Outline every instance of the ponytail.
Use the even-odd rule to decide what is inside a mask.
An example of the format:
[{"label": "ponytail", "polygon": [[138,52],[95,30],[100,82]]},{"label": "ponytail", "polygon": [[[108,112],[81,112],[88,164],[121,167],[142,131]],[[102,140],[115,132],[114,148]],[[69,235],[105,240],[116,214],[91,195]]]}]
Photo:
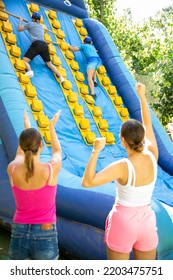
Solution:
[{"label": "ponytail", "polygon": [[25,155],[25,163],[27,171],[26,172],[25,176],[26,182],[34,175],[34,160],[33,156],[36,155],[37,155],[42,139],[41,134],[36,129],[32,128],[28,128],[23,131],[22,132],[19,138],[19,143],[22,150],[24,151]]},{"label": "ponytail", "polygon": [[142,152],[144,148],[144,143],[142,142],[138,142],[140,143],[128,143],[129,147],[133,150],[137,152]]},{"label": "ponytail", "polygon": [[27,150],[26,152],[25,150],[25,161],[27,172],[26,170],[26,175],[25,179],[26,177],[26,182],[28,182],[28,181],[34,174],[34,167],[33,158],[33,154],[31,150]]}]

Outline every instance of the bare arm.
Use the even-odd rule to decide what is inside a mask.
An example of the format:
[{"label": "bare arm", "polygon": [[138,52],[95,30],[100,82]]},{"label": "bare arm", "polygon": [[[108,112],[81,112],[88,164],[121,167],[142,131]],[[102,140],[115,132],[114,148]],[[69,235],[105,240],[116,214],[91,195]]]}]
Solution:
[{"label": "bare arm", "polygon": [[52,157],[51,161],[50,161],[52,165],[53,165],[57,164],[60,169],[61,165],[61,161],[62,155],[60,142],[59,141],[55,130],[55,126],[60,116],[61,111],[58,111],[53,117],[50,122],[50,126],[49,124],[50,130],[51,139],[52,149]]},{"label": "bare arm", "polygon": [[105,144],[105,138],[97,138],[94,143],[94,148],[91,155],[85,170],[84,173],[82,180],[82,186],[88,188],[98,186],[112,181],[121,177],[122,169],[122,163],[120,163],[120,161],[115,162],[109,165],[98,173],[96,173],[96,167],[98,156]]},{"label": "bare arm", "polygon": [[146,97],[145,95],[146,91],[145,85],[141,84],[142,83],[137,83],[136,88],[137,91],[140,99],[141,113],[143,126],[145,127],[146,138],[149,140],[148,148],[154,155],[157,160],[158,158],[158,149],[156,140],[152,125],[150,113]]},{"label": "bare arm", "polygon": [[18,27],[18,31],[20,31],[20,32],[25,30],[24,26],[22,26],[23,20],[22,16],[21,18],[20,16]]},{"label": "bare arm", "polygon": [[79,51],[80,50],[79,47],[75,46],[68,45],[69,50],[71,50],[73,52]]},{"label": "bare arm", "polygon": [[31,125],[29,117],[26,110],[24,110],[24,128],[26,129],[31,128]]}]

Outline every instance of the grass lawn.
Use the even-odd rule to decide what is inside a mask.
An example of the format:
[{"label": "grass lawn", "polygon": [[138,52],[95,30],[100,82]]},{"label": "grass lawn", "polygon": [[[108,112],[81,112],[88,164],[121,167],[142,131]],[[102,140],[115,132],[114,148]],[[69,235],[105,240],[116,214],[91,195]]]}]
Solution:
[{"label": "grass lawn", "polygon": [[10,233],[9,231],[2,228],[0,228],[0,260],[7,260],[8,258],[8,250],[10,239]]}]

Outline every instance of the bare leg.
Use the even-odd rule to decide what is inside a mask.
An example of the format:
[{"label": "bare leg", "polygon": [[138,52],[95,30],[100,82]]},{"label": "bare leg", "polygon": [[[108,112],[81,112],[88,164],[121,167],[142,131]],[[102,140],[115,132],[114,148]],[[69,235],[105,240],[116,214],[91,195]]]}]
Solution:
[{"label": "bare leg", "polygon": [[53,65],[51,61],[50,62],[46,62],[46,64],[58,77],[59,79],[61,76],[61,75],[59,71],[57,70],[56,66]]},{"label": "bare leg", "polygon": [[130,253],[129,255],[129,253],[122,253],[113,251],[109,248],[107,247],[109,246],[106,246],[107,256],[108,260],[129,260]]},{"label": "bare leg", "polygon": [[27,71],[31,71],[31,68],[29,63],[30,61],[30,59],[26,57],[23,57],[24,62],[26,66]]},{"label": "bare leg", "polygon": [[134,256],[135,260],[156,260],[156,249],[150,251],[146,251],[145,253],[145,251],[141,251],[134,249],[133,252],[134,252]]},{"label": "bare leg", "polygon": [[96,72],[95,70],[93,77],[94,82],[96,82]]},{"label": "bare leg", "polygon": [[94,84],[93,79],[95,71],[94,69],[87,69],[87,76],[88,82],[92,96],[93,95],[95,94],[94,91]]}]

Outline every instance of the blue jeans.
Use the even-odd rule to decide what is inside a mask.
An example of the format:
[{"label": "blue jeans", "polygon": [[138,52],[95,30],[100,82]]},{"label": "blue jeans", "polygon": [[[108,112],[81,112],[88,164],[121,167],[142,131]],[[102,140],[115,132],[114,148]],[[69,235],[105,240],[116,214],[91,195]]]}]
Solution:
[{"label": "blue jeans", "polygon": [[45,225],[37,224],[19,224],[13,223],[12,228],[10,245],[9,250],[9,259],[14,260],[23,260],[27,259],[38,260],[53,260],[58,259],[59,255],[58,244],[56,225],[54,222],[51,226],[52,229],[45,229]]}]

